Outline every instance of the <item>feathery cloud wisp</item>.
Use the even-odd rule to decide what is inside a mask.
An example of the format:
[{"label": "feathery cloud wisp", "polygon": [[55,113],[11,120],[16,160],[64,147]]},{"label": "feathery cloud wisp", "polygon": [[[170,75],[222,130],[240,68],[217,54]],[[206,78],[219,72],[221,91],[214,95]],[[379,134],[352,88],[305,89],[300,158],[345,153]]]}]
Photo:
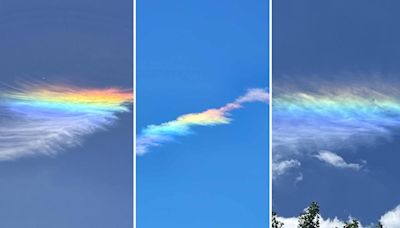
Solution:
[{"label": "feathery cloud wisp", "polygon": [[92,89],[67,86],[60,86],[44,84],[24,84],[19,88],[7,89],[1,92],[0,97],[0,160],[11,160],[27,156],[40,155],[54,155],[66,148],[77,145],[82,141],[82,136],[88,135],[111,125],[118,119],[116,114],[129,111],[127,105],[132,102],[133,96],[131,90],[122,90],[117,88],[99,89]]},{"label": "feathery cloud wisp", "polygon": [[158,125],[150,125],[143,129],[137,140],[136,155],[143,155],[149,152],[149,148],[152,147],[159,146],[169,141],[173,141],[178,136],[184,136],[190,133],[193,126],[212,126],[224,124],[228,124],[232,121],[228,116],[230,112],[236,109],[240,109],[244,103],[255,102],[267,102],[269,98],[268,93],[263,89],[250,89],[246,94],[238,98],[234,101],[219,108],[209,109],[203,112],[186,114],[178,117],[177,119]]},{"label": "feathery cloud wisp", "polygon": [[326,89],[319,92],[289,92],[281,93],[274,97],[273,102],[273,147],[282,149],[301,150],[305,148],[320,147],[330,148],[340,146],[344,141],[368,138],[368,139],[390,135],[390,127],[400,127],[400,103],[399,94],[390,94],[367,88],[355,88]]},{"label": "feathery cloud wisp", "polygon": [[276,92],[273,96],[272,113],[273,117],[272,136],[273,160],[301,160],[305,157],[315,156],[332,165],[356,169],[360,169],[360,164],[349,164],[339,158],[327,153],[315,155],[316,151],[327,150],[347,150],[368,143],[372,143],[379,139],[390,139],[394,130],[400,128],[400,92],[396,89],[392,89],[388,86],[381,88],[372,88],[368,86],[352,85],[345,85],[325,87],[321,86],[304,90],[294,88],[288,89],[275,88]]},{"label": "feathery cloud wisp", "polygon": [[[288,160],[278,161],[273,161],[272,168],[273,179],[275,179],[284,174],[289,170],[295,168],[300,167],[301,163],[297,160],[292,159]],[[299,179],[300,182],[303,178],[301,175],[301,180]]]},{"label": "feathery cloud wisp", "polygon": [[321,161],[322,161],[332,166],[339,168],[349,169],[360,170],[363,166],[363,165],[355,163],[348,163],[340,156],[330,151],[322,150],[315,156],[315,157]]}]

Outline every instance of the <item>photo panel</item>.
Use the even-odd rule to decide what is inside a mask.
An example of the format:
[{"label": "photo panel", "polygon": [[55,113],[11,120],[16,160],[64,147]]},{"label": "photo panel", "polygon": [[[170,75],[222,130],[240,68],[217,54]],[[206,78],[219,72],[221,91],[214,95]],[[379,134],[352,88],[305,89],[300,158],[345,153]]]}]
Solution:
[{"label": "photo panel", "polygon": [[269,14],[268,1],[261,0],[241,1],[185,1],[181,0],[163,1],[157,0],[143,1],[137,0],[137,7],[137,129],[136,147],[137,179],[136,188],[137,228],[172,227],[178,228],[215,227],[269,227],[269,94],[269,57],[268,44]]},{"label": "photo panel", "polygon": [[52,228],[86,228],[90,227],[103,228],[117,227],[122,228],[133,228],[133,105],[133,65],[133,29],[132,25],[133,11],[132,0],[113,1],[109,0],[40,0],[34,1],[2,0],[0,4],[0,29],[1,35],[0,50],[1,73],[0,81],[0,227],[15,228],[29,227]]},{"label": "photo panel", "polygon": [[285,0],[274,1],[273,14],[272,135],[272,148],[273,190],[272,199],[275,225],[286,227],[317,227],[317,220],[320,227],[400,227],[400,187],[398,176],[400,169],[398,165],[400,96],[399,89],[400,82],[398,75],[400,71],[398,62],[400,34],[397,29],[399,3],[395,1],[325,1],[309,0],[303,1]]}]

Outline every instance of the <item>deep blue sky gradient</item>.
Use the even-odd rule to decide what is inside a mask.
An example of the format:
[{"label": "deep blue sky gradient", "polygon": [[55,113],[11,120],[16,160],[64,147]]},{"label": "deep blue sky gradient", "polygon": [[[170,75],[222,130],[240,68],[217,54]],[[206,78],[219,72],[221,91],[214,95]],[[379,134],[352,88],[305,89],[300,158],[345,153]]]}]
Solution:
[{"label": "deep blue sky gradient", "polygon": [[[191,1],[175,0],[169,1],[152,0],[137,2],[137,126],[138,132],[149,124],[158,124],[171,120],[183,114],[202,111],[221,106],[244,94],[248,88],[268,88],[268,2],[259,0],[243,1]],[[267,227],[268,216],[268,105],[259,103],[251,103],[243,109],[233,112],[233,122],[229,125],[200,128],[195,128],[195,134],[180,138],[175,142],[151,149],[150,153],[137,159],[137,227],[155,228],[162,227],[188,228],[205,227]]]}]

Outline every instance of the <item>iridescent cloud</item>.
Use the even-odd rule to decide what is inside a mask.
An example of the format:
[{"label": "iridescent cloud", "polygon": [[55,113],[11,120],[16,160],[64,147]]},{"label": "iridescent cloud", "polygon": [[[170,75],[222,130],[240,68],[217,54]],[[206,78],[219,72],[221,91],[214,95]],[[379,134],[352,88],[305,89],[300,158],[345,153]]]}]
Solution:
[{"label": "iridescent cloud", "polygon": [[175,137],[189,135],[192,131],[192,127],[197,126],[212,126],[225,124],[229,124],[232,120],[228,116],[232,110],[241,108],[244,103],[259,101],[260,102],[267,102],[269,97],[268,93],[263,89],[250,89],[245,95],[238,98],[234,101],[219,108],[209,109],[203,112],[186,114],[178,117],[177,119],[157,125],[150,125],[143,129],[137,140],[137,149],[136,151],[137,155],[142,155],[149,152],[150,147],[159,146],[168,141],[173,141]]},{"label": "iridescent cloud", "polygon": [[17,88],[7,89],[7,88],[0,93],[0,160],[5,160],[16,159],[21,157],[37,155],[54,155],[66,148],[77,145],[82,142],[82,137],[110,126],[118,119],[117,114],[129,111],[128,105],[132,102],[133,96],[131,90],[125,90],[117,88],[96,89],[92,88],[84,88],[44,84],[24,84]]},{"label": "iridescent cloud", "polygon": [[400,128],[400,94],[397,89],[387,86],[382,88],[352,85],[333,86],[305,91],[294,89],[279,90],[273,97],[273,125],[272,134],[273,158],[275,165],[287,160],[300,159],[306,155],[312,155],[322,150],[339,151],[346,149],[355,148],[361,145],[373,143],[379,138],[388,139],[392,136],[395,130]]}]

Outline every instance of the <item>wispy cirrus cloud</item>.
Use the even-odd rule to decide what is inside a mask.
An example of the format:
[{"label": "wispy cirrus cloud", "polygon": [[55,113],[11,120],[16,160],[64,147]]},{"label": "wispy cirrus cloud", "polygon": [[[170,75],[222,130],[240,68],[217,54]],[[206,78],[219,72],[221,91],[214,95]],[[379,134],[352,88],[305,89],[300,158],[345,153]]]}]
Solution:
[{"label": "wispy cirrus cloud", "polygon": [[[293,159],[288,159],[290,160],[274,161],[273,162],[272,167],[273,179],[275,179],[284,174],[288,172],[289,170],[300,167],[301,166],[301,162],[297,160]],[[298,180],[301,181],[303,177],[301,175],[301,179]]]},{"label": "wispy cirrus cloud", "polygon": [[273,100],[273,147],[280,149],[301,150],[305,148],[337,147],[349,140],[353,141],[373,138],[390,135],[390,127],[400,127],[400,121],[398,117],[400,114],[400,94],[391,94],[386,91],[379,91],[365,87],[345,87],[343,88],[337,88],[321,89],[321,91],[313,92],[288,91],[276,95]]},{"label": "wispy cirrus cloud", "polygon": [[157,125],[150,125],[143,129],[137,140],[136,154],[140,156],[148,153],[150,148],[153,147],[160,146],[167,142],[172,141],[177,137],[181,136],[185,136],[191,133],[194,126],[212,126],[225,124],[229,124],[231,121],[230,115],[231,111],[242,108],[242,104],[253,102],[267,102],[269,99],[269,94],[263,89],[256,88],[254,89],[249,89],[245,95],[239,97],[234,101],[219,108],[209,109],[199,113],[191,113],[180,116],[177,119]]},{"label": "wispy cirrus cloud", "polygon": [[345,162],[343,158],[327,153],[318,153],[322,151],[335,151],[353,149],[361,145],[370,144],[379,139],[389,140],[395,131],[400,128],[400,92],[395,88],[389,85],[369,86],[361,83],[341,85],[331,83],[327,86],[315,84],[306,86],[286,88],[275,87],[272,107],[273,123],[272,136],[273,158],[275,162],[286,160],[301,160],[308,157],[316,157],[331,165],[344,168],[361,169],[362,164],[354,164]]},{"label": "wispy cirrus cloud", "polygon": [[82,142],[82,137],[107,128],[118,120],[117,113],[129,112],[128,104],[132,102],[132,91],[115,88],[98,89],[88,88],[82,88],[70,86],[64,86],[45,84],[35,84],[30,83],[21,85],[16,88],[5,88],[0,94],[0,160],[12,160],[27,156],[42,155],[54,155],[67,148],[78,145]]},{"label": "wispy cirrus cloud", "polygon": [[344,160],[343,157],[340,156],[330,151],[325,150],[321,150],[315,157],[321,161],[325,162],[325,163],[337,168],[359,170],[363,168],[363,164],[353,163],[349,163]]}]

